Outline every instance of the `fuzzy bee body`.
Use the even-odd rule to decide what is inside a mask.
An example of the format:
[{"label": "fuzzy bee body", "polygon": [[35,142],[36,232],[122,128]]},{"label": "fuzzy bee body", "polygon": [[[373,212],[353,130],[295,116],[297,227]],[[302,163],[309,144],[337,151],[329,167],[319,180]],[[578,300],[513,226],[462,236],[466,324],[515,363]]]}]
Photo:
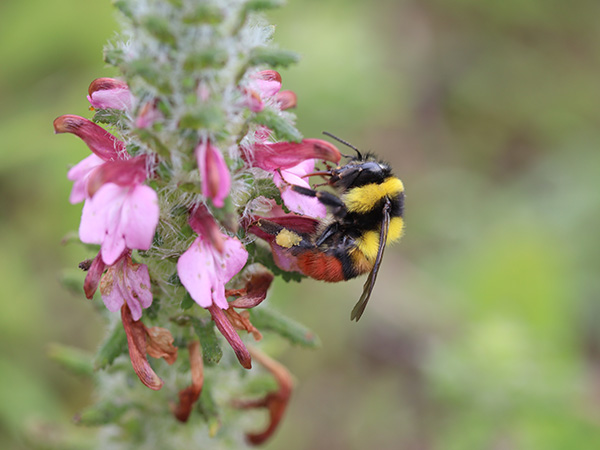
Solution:
[{"label": "fuzzy bee body", "polygon": [[[292,259],[292,268],[314,279],[332,282],[345,281],[369,272],[362,294],[351,315],[351,319],[358,320],[363,313],[373,288],[386,245],[400,239],[403,233],[404,187],[400,179],[393,175],[389,165],[370,154],[363,155],[356,149],[358,155],[346,164],[318,174],[329,177],[328,184],[334,188],[338,195],[325,191],[319,191],[292,185],[293,190],[304,195],[315,197],[331,210],[331,218],[310,224],[306,220],[303,226],[297,226],[298,219],[282,220],[261,220],[250,227],[251,232],[270,241],[276,260]],[[347,145],[346,141],[331,136]]]}]

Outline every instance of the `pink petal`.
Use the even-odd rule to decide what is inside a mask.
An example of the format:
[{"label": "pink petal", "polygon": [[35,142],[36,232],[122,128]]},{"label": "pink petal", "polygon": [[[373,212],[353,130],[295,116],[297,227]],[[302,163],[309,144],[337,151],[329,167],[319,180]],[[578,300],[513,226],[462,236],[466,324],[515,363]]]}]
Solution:
[{"label": "pink petal", "polygon": [[133,319],[137,321],[142,317],[142,308],[148,308],[152,303],[152,297],[151,286],[148,268],[145,264],[133,264],[130,258],[127,258],[125,273],[124,285],[126,293],[126,300],[131,312]]},{"label": "pink petal", "polygon": [[163,118],[163,114],[157,109],[155,101],[147,101],[141,109],[135,121],[135,127],[142,129],[147,128],[154,124],[157,121]]},{"label": "pink petal", "polygon": [[225,240],[223,255],[217,255],[220,263],[220,277],[223,282],[223,285],[229,281],[243,268],[247,261],[248,257],[248,252],[239,240],[233,237],[227,237]]},{"label": "pink petal", "polygon": [[297,104],[297,96],[293,91],[288,90],[277,93],[276,97],[276,101],[279,103],[281,110],[286,110],[295,107]]},{"label": "pink petal", "polygon": [[151,246],[159,219],[160,212],[158,202],[158,197],[155,191],[151,187],[144,185],[138,185],[129,192],[123,204],[121,215],[121,224],[120,228],[125,238],[126,246],[131,249],[148,250]]},{"label": "pink petal", "polygon": [[301,178],[305,175],[314,171],[314,160],[307,160],[289,169],[280,170],[283,180],[278,172],[275,172],[273,178],[274,183],[281,189],[281,196],[287,208],[294,212],[312,217],[325,217],[327,214],[327,209],[318,199],[300,194],[292,190],[290,185],[295,185],[307,188],[311,188],[306,178]]},{"label": "pink petal", "polygon": [[278,93],[281,88],[281,78],[280,74],[276,71],[272,70],[266,70],[264,71],[260,71],[252,75],[252,80],[250,84],[258,89],[262,97],[271,97]]},{"label": "pink petal", "polygon": [[197,237],[188,250],[179,257],[177,264],[177,270],[180,280],[190,295],[201,307],[206,308],[212,305],[212,298],[211,291],[216,282],[216,275],[214,265],[214,259],[210,253],[203,245],[201,237]]},{"label": "pink petal", "polygon": [[281,88],[281,82],[274,81],[268,80],[256,80],[255,82],[257,87],[259,91],[263,97],[271,97],[277,94]]},{"label": "pink petal", "polygon": [[287,142],[283,142],[268,144],[263,144],[259,143],[254,145],[252,158],[253,165],[269,171],[274,171],[278,169],[287,169],[297,165],[308,159],[319,159],[331,161],[337,163],[341,158],[341,154],[337,148],[331,143],[318,139],[304,139],[299,143]]},{"label": "pink petal", "polygon": [[100,253],[94,258],[94,259],[87,272],[84,282],[84,290],[85,294],[88,299],[92,299],[97,289],[106,266],[103,261]]},{"label": "pink petal", "polygon": [[316,218],[324,218],[327,214],[327,210],[325,206],[315,198],[300,194],[294,191],[288,186],[284,186],[281,190],[281,197],[287,208],[291,211],[300,214]]},{"label": "pink petal", "polygon": [[216,147],[210,144],[210,141],[206,141],[198,145],[195,151],[198,165],[202,180],[202,192],[205,197],[211,198],[216,207],[220,208],[224,206],[224,200],[228,195],[231,184],[231,179],[229,170],[221,153]]},{"label": "pink petal", "polygon": [[105,161],[119,159],[126,154],[123,153],[124,147],[124,143],[98,125],[82,117],[74,115],[63,115],[54,120],[54,129],[57,134],[66,132],[74,134],[83,140],[88,146],[90,150]]},{"label": "pink petal", "polygon": [[101,109],[109,108],[118,109],[131,109],[133,98],[126,83],[117,79],[107,78],[98,78],[91,83],[88,89],[88,100],[94,108]]},{"label": "pink petal", "polygon": [[259,112],[264,109],[265,105],[260,95],[260,93],[252,89],[248,89],[245,91],[246,95],[246,102],[249,109],[253,112]]},{"label": "pink petal", "polygon": [[123,304],[125,299],[125,294],[121,288],[123,281],[122,263],[119,263],[109,268],[102,278],[100,285],[100,291],[103,302],[109,311],[113,312],[118,311]]},{"label": "pink petal", "polygon": [[145,250],[150,248],[159,217],[159,210],[157,196],[153,189],[144,185],[139,185],[133,188],[119,186],[113,183],[106,183],[96,192],[94,196],[86,201],[83,209],[79,232],[81,242],[100,244],[102,249],[102,257],[104,262],[109,265],[113,264],[121,255],[126,248]]},{"label": "pink petal", "polygon": [[146,163],[146,155],[141,155],[134,158],[126,160],[121,160],[109,161],[101,165],[88,176],[87,181],[87,196],[92,197],[98,189],[107,183],[113,183],[123,187],[134,187],[144,182],[147,178]]},{"label": "pink petal", "polygon": [[87,196],[87,180],[93,170],[104,163],[104,160],[92,153],[70,169],[67,175],[68,180],[75,181],[69,198],[70,203],[75,204],[84,200]]},{"label": "pink petal", "polygon": [[198,237],[186,252],[181,255],[177,264],[178,275],[182,283],[195,301],[201,306],[205,308],[209,307],[213,302],[225,310],[229,306],[224,295],[225,284],[244,267],[248,257],[248,253],[238,239],[224,236],[224,249],[222,255],[202,237]]},{"label": "pink petal", "polygon": [[92,198],[87,199],[83,208],[81,221],[79,231],[80,240],[85,243],[101,244],[102,248],[102,257],[105,264],[112,265],[119,257],[125,249],[125,238],[120,228],[121,214],[121,210],[128,193],[129,189],[118,186],[116,184],[108,183],[101,187]]}]

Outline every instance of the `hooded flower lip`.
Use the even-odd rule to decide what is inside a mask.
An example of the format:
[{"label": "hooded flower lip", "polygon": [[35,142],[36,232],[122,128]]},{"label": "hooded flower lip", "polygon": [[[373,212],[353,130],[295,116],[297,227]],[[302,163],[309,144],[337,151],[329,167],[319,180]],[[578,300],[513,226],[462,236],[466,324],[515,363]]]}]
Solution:
[{"label": "hooded flower lip", "polygon": [[92,81],[88,89],[88,100],[93,108],[100,109],[104,109],[108,108],[124,110],[131,109],[133,98],[126,83],[120,80],[109,78],[99,78]]},{"label": "hooded flower lip", "polygon": [[231,180],[229,170],[220,150],[211,144],[210,140],[206,139],[201,142],[195,149],[195,154],[202,181],[202,193],[204,197],[211,199],[216,207],[221,208],[224,206],[224,200],[230,192]]},{"label": "hooded flower lip", "polygon": [[257,142],[246,155],[246,159],[253,165],[273,173],[273,181],[280,189],[282,198],[287,208],[297,213],[317,217],[325,217],[327,213],[326,207],[315,198],[300,194],[291,189],[292,185],[310,188],[306,176],[314,171],[315,158],[338,163],[341,158],[341,153],[332,143],[318,139],[304,139],[300,143],[288,142],[270,143],[266,142],[267,137],[263,129],[257,135]]},{"label": "hooded flower lip", "polygon": [[289,169],[309,159],[319,159],[333,162],[337,164],[341,159],[341,154],[335,145],[320,139],[305,139],[298,143],[292,142],[266,143],[256,143],[251,150],[251,164],[268,171],[274,171],[280,169]]},{"label": "hooded flower lip", "polygon": [[54,128],[56,133],[71,133],[81,138],[89,147],[93,154],[85,158],[69,170],[67,177],[74,182],[69,200],[73,204],[81,202],[91,195],[88,191],[91,178],[95,179],[92,194],[100,187],[98,176],[92,176],[104,163],[128,159],[129,155],[124,150],[124,143],[98,125],[82,117],[73,115],[63,115],[54,120]]},{"label": "hooded flower lip", "polygon": [[112,312],[117,311],[126,303],[130,311],[131,316],[135,322],[140,319],[142,315],[142,309],[148,308],[152,303],[153,299],[148,268],[145,264],[137,264],[133,263],[130,254],[125,254],[113,265],[109,267],[100,282],[100,290],[103,301],[108,310]]},{"label": "hooded flower lip", "polygon": [[94,154],[95,154],[104,161],[122,159],[126,153],[124,152],[125,144],[103,128],[87,119],[74,115],[63,115],[54,120],[54,125],[55,133],[71,133],[82,139]]},{"label": "hooded flower lip", "polygon": [[297,96],[293,91],[287,90],[285,91],[281,91],[276,95],[276,99],[280,106],[281,110],[285,110],[287,109],[294,108],[297,104]]},{"label": "hooded flower lip", "polygon": [[113,183],[123,187],[134,187],[144,182],[147,178],[146,165],[146,155],[141,155],[131,159],[127,160],[108,161],[89,173],[87,177],[87,197],[93,197],[97,190],[107,183]]},{"label": "hooded flower lip", "polygon": [[128,186],[123,187],[113,183],[106,183],[96,191],[94,196],[86,200],[83,209],[79,231],[79,235],[82,242],[101,245],[102,258],[105,264],[110,265],[114,263],[126,249],[148,250],[151,246],[160,213],[158,203],[158,198],[156,192],[148,186],[140,184],[132,187]]}]

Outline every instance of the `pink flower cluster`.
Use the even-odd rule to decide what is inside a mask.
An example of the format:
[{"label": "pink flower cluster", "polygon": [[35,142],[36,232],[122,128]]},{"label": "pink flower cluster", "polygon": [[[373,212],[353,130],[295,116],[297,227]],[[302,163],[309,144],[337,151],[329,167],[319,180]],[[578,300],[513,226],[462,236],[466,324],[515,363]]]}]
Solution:
[{"label": "pink flower cluster", "polygon": [[[153,304],[152,282],[148,265],[135,262],[134,250],[150,251],[161,219],[159,195],[147,182],[160,177],[153,169],[160,157],[149,152],[135,156],[128,154],[125,142],[90,120],[75,115],[63,115],[54,120],[55,133],[72,133],[83,140],[92,153],[68,171],[68,178],[74,182],[70,197],[71,203],[84,202],[79,231],[81,242],[100,245],[98,254],[88,267],[84,288],[87,297],[91,299],[99,286],[101,296],[107,308],[113,312],[127,308],[134,323],[141,319],[143,310]],[[242,365],[247,368],[251,366],[249,353],[235,330],[234,322],[248,330],[253,328],[237,315],[227,297],[233,294],[225,288],[226,284],[245,267],[249,254],[238,238],[223,231],[211,213],[207,201],[217,210],[224,207],[232,185],[230,170],[221,151],[210,137],[200,138],[193,152],[201,180],[201,196],[189,212],[189,224],[196,237],[187,250],[181,254],[177,262],[177,273],[182,284],[196,303],[210,312],[217,327],[231,344]],[[317,139],[306,139],[299,142],[271,142],[269,128],[261,127],[254,132],[253,143],[242,147],[245,167],[258,167],[270,173],[281,192],[281,197],[290,211],[322,218],[327,211],[316,199],[300,195],[289,188],[293,185],[309,187],[306,176],[314,171],[315,159],[338,162],[341,154],[333,144]],[[296,98],[292,91],[281,91],[281,78],[276,71],[262,71],[252,76],[247,87],[242,89],[243,107],[257,113],[268,105],[283,109],[295,106]],[[93,109],[117,109],[125,111],[128,118],[135,114],[135,100],[126,83],[111,78],[100,78],[90,83],[88,99]],[[151,101],[137,107],[137,116],[132,122],[133,127],[143,129],[164,118],[155,107],[155,102]],[[239,307],[253,307],[260,302],[247,300],[238,302]],[[252,298],[264,299],[268,283],[262,292]]]}]

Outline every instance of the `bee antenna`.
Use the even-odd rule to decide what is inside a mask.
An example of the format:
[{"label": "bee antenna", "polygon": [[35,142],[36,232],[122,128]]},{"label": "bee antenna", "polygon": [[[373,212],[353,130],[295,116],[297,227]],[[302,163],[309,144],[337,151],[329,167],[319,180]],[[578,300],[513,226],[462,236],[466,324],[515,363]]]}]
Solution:
[{"label": "bee antenna", "polygon": [[326,131],[321,132],[330,137],[354,150],[357,154],[359,159],[362,161],[363,157],[360,151],[354,146],[348,142]]}]

